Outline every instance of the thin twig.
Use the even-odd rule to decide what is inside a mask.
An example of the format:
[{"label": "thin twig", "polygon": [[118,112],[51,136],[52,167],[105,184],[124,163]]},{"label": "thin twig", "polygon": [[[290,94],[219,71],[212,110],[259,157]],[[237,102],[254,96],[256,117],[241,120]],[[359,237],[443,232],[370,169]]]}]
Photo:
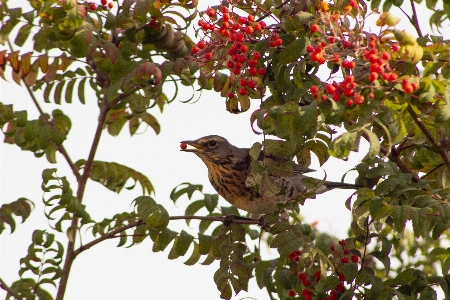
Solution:
[{"label": "thin twig", "polygon": [[419,37],[423,37],[423,36],[418,19],[416,10],[414,0],[410,0],[412,12],[413,13],[410,20],[412,24],[415,28],[417,33],[419,36]]},{"label": "thin twig", "polygon": [[408,104],[407,109],[416,124],[421,130],[425,135],[429,141],[435,148],[435,150],[439,153],[448,169],[450,170],[450,160],[448,155],[444,148],[439,145],[430,132],[423,123],[410,104],[409,106]]},{"label": "thin twig", "polygon": [[9,294],[10,295],[16,299],[20,299],[18,295],[17,295],[13,289],[11,289],[0,277],[0,288],[8,292]]},{"label": "thin twig", "polygon": [[139,220],[134,222],[116,229],[86,244],[81,246],[76,250],[74,252],[74,256],[78,255],[82,252],[86,250],[107,239],[117,238],[116,237],[115,235],[122,232],[127,230],[128,229],[138,226],[144,223],[142,219]]},{"label": "thin twig", "polygon": [[175,216],[169,217],[169,220],[208,220],[213,221],[226,222],[228,221],[232,223],[243,224],[251,224],[258,225],[262,222],[259,220],[254,220],[245,218],[239,219],[241,218],[231,218],[228,216],[213,217],[211,216],[196,216],[188,215],[186,216]]},{"label": "thin twig", "polygon": [[[420,180],[419,179],[418,175],[413,172],[400,158],[396,153],[393,153],[397,151],[390,151],[385,147],[382,145],[380,145],[380,149],[381,153],[388,157],[389,159],[397,165],[402,172],[412,174],[413,178],[411,179],[416,182]],[[370,139],[367,133],[363,131],[362,135],[368,142]]]}]

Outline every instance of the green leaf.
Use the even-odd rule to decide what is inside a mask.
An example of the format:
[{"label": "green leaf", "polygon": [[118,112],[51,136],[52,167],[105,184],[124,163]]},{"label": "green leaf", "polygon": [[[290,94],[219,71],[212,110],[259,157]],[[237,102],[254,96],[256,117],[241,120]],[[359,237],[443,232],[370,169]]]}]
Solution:
[{"label": "green leaf", "polygon": [[167,228],[166,228],[161,231],[161,232],[157,237],[153,245],[152,251],[155,252],[163,251],[169,244],[178,234],[178,233]]},{"label": "green leaf", "polygon": [[287,64],[292,62],[300,58],[300,56],[306,53],[306,49],[307,43],[305,38],[303,37],[299,37],[291,43],[283,50],[279,53],[278,57],[279,63],[283,64]]},{"label": "green leaf", "polygon": [[333,141],[329,151],[331,155],[340,158],[347,158],[351,151],[358,151],[361,132],[359,131],[354,131],[350,132],[346,132],[334,140]]},{"label": "green leaf", "polygon": [[194,242],[194,248],[190,258],[185,262],[184,263],[184,264],[189,265],[193,265],[197,263],[201,257],[201,255],[199,251],[199,244],[198,244]]},{"label": "green leaf", "polygon": [[194,237],[183,230],[182,230],[178,238],[175,248],[176,253],[180,256],[184,256],[186,253],[194,238]]},{"label": "green leaf", "polygon": [[87,79],[85,78],[84,78],[80,80],[78,86],[78,95],[79,101],[83,104],[85,104],[85,84]]}]

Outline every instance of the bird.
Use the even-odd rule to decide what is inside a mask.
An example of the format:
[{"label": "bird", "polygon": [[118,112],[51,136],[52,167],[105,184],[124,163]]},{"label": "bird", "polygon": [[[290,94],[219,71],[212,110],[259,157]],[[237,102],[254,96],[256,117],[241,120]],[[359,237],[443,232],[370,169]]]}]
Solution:
[{"label": "bird", "polygon": [[[296,164],[292,176],[271,176],[271,180],[276,187],[282,189],[284,193],[277,195],[265,195],[246,185],[246,180],[252,169],[252,162],[249,148],[239,148],[233,145],[226,139],[217,135],[209,135],[195,140],[181,141],[181,147],[183,152],[191,152],[197,155],[207,167],[209,180],[215,191],[233,206],[250,213],[253,219],[257,219],[263,215],[275,212],[279,210],[277,203],[285,203],[292,199],[312,191],[316,194],[320,194],[335,188],[346,189],[357,189],[359,186],[352,184],[336,182],[324,181],[317,179],[311,181],[317,182],[317,187],[311,190],[311,186],[305,183],[305,179],[311,180],[313,178],[302,175],[315,170]],[[258,160],[264,159],[263,151]],[[287,159],[282,158],[274,158],[282,161]],[[193,147],[188,149],[186,145]]]}]

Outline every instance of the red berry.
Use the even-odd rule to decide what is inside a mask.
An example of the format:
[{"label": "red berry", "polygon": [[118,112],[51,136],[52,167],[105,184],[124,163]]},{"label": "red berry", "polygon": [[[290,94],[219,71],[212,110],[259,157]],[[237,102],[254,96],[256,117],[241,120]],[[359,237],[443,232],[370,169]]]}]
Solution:
[{"label": "red berry", "polygon": [[349,41],[345,40],[343,42],[343,46],[344,48],[348,48],[352,45],[351,44]]},{"label": "red berry", "polygon": [[221,12],[223,13],[227,13],[228,12],[228,8],[225,6],[221,6]]},{"label": "red berry", "polygon": [[187,144],[185,143],[181,143],[180,146],[181,150],[186,150],[187,148]]},{"label": "red berry", "polygon": [[337,290],[342,292],[345,291],[345,286],[341,283],[342,284],[338,284],[336,287]]},{"label": "red berry", "polygon": [[298,279],[302,281],[306,279],[307,279],[307,277],[306,273],[302,272],[298,274]]},{"label": "red berry", "polygon": [[368,77],[369,81],[372,82],[378,79],[378,73],[375,72],[371,72]]},{"label": "red berry", "polygon": [[195,54],[199,52],[199,48],[196,46],[193,47],[191,52],[193,53],[191,54]]},{"label": "red berry", "polygon": [[289,290],[288,292],[288,296],[291,297],[295,297],[296,296],[296,292],[292,290]]},{"label": "red berry", "polygon": [[350,107],[353,105],[353,100],[352,99],[348,99],[346,102],[346,104],[349,108]]},{"label": "red berry", "polygon": [[266,73],[266,69],[262,67],[258,69],[258,74],[262,76],[264,76]]},{"label": "red berry", "polygon": [[197,46],[201,49],[203,49],[205,46],[205,42],[203,41],[199,41],[197,44]]},{"label": "red berry", "polygon": [[341,275],[340,273],[338,277],[340,281],[345,281],[346,279],[345,274],[341,273]]},{"label": "red berry", "polygon": [[392,44],[392,49],[394,52],[398,52],[400,49],[400,45],[396,43]]},{"label": "red berry", "polygon": [[283,39],[277,38],[274,42],[277,47],[282,45],[283,41],[281,40]]},{"label": "red berry", "polygon": [[227,63],[227,67],[230,69],[234,67],[234,62],[232,61],[228,61]]},{"label": "red berry", "polygon": [[321,276],[321,272],[319,271],[318,271],[314,273],[316,283],[317,282],[319,281]]},{"label": "red berry", "polygon": [[369,93],[368,97],[370,98],[368,99],[374,99],[375,96],[374,93],[370,92],[372,93]]},{"label": "red berry", "polygon": [[248,50],[248,46],[246,45],[242,45],[240,49],[240,50],[242,53],[246,53]]},{"label": "red berry", "polygon": [[306,49],[308,53],[312,53],[314,51],[314,47],[312,45],[308,45]]},{"label": "red berry", "polygon": [[235,67],[233,70],[233,74],[235,75],[239,75],[241,72],[240,68]]},{"label": "red berry", "polygon": [[313,93],[312,97],[313,95],[313,98],[317,99],[318,97],[318,93]]},{"label": "red berry", "polygon": [[309,91],[312,93],[317,93],[318,91],[318,87],[316,85],[312,85],[314,86],[311,86]]},{"label": "red berry", "polygon": [[239,94],[242,95],[242,96],[247,94],[247,90],[244,88],[240,88],[239,90]]},{"label": "red berry", "polygon": [[247,19],[245,17],[241,16],[238,18],[238,22],[242,24],[246,24],[247,23]]},{"label": "red berry", "polygon": [[316,24],[312,24],[310,29],[311,33],[315,33],[315,32],[319,31],[319,26]]},{"label": "red berry", "polygon": [[258,24],[260,25],[263,30],[266,26],[266,23],[264,21],[260,21]]},{"label": "red berry", "polygon": [[402,87],[406,93],[411,94],[413,91],[414,90],[412,85],[409,83],[405,83],[407,84],[402,84]]},{"label": "red berry", "polygon": [[108,4],[107,3],[107,0],[101,0],[101,4],[104,5]]},{"label": "red berry", "polygon": [[247,85],[247,80],[245,78],[241,78],[240,81],[240,85],[244,87]]},{"label": "red berry", "polygon": [[205,54],[205,59],[210,60],[212,57],[213,56],[211,52],[209,52]]},{"label": "red berry", "polygon": [[239,34],[236,34],[235,40],[238,42],[242,42],[244,39],[244,35],[241,33],[237,33]]},{"label": "red berry", "polygon": [[330,84],[328,84],[325,88],[326,93],[328,94],[332,94],[334,91],[335,93],[336,87]]},{"label": "red berry", "polygon": [[391,55],[387,52],[384,51],[382,54],[382,56],[381,56],[383,60],[388,61],[390,59]]},{"label": "red berry", "polygon": [[332,95],[332,99],[336,102],[340,100],[341,95],[340,92],[334,92]]},{"label": "red berry", "polygon": [[91,11],[92,10],[96,10],[97,6],[93,3],[91,3],[89,7]]},{"label": "red berry", "polygon": [[207,15],[212,18],[213,17],[216,15],[216,11],[214,9],[210,8],[208,8],[206,12]]},{"label": "red berry", "polygon": [[343,257],[341,260],[341,263],[345,264],[349,262],[348,258],[347,257]]},{"label": "red berry", "polygon": [[260,52],[255,51],[253,54],[253,59],[259,59],[261,55]]},{"label": "red berry", "polygon": [[108,8],[111,9],[115,6],[114,5],[111,1],[109,4],[108,2]]},{"label": "red berry", "polygon": [[345,240],[341,240],[340,242],[339,240],[339,244],[342,246],[346,246],[346,241]]},{"label": "red berry", "polygon": [[329,36],[331,37],[328,37],[328,41],[331,43],[334,43],[336,39],[337,38],[333,36]]},{"label": "red berry", "polygon": [[252,15],[248,15],[247,18],[248,21],[253,22],[254,20],[254,16]]},{"label": "red berry", "polygon": [[229,92],[227,96],[228,96],[229,99],[235,98],[233,97],[235,96],[233,92]]},{"label": "red berry", "polygon": [[305,287],[310,286],[310,280],[308,279],[304,279],[306,280],[302,280],[304,281],[302,282],[304,286],[307,286]]},{"label": "red berry", "polygon": [[[345,249],[344,252],[345,255],[348,255],[349,254],[349,250],[347,249]],[[362,97],[358,94],[356,94],[355,97],[355,102],[356,100],[357,97]]]},{"label": "red berry", "polygon": [[419,85],[419,83],[418,82],[414,82],[410,84],[412,85],[414,91],[418,89]]},{"label": "red berry", "polygon": [[240,28],[239,24],[235,23],[232,25],[232,30],[236,31],[237,30]]},{"label": "red berry", "polygon": [[359,261],[359,257],[357,255],[353,255],[352,254],[351,259],[353,263],[357,263]]}]

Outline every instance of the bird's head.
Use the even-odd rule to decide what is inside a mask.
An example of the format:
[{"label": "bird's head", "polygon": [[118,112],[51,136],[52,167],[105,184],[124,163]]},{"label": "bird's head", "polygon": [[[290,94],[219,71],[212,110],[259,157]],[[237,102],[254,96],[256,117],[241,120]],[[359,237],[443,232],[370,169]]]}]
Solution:
[{"label": "bird's head", "polygon": [[193,152],[202,159],[204,163],[208,166],[212,163],[217,164],[223,163],[227,160],[238,154],[240,149],[230,144],[227,139],[220,136],[214,135],[210,135],[191,141],[183,141],[180,143],[192,146],[180,151],[187,152]]}]

